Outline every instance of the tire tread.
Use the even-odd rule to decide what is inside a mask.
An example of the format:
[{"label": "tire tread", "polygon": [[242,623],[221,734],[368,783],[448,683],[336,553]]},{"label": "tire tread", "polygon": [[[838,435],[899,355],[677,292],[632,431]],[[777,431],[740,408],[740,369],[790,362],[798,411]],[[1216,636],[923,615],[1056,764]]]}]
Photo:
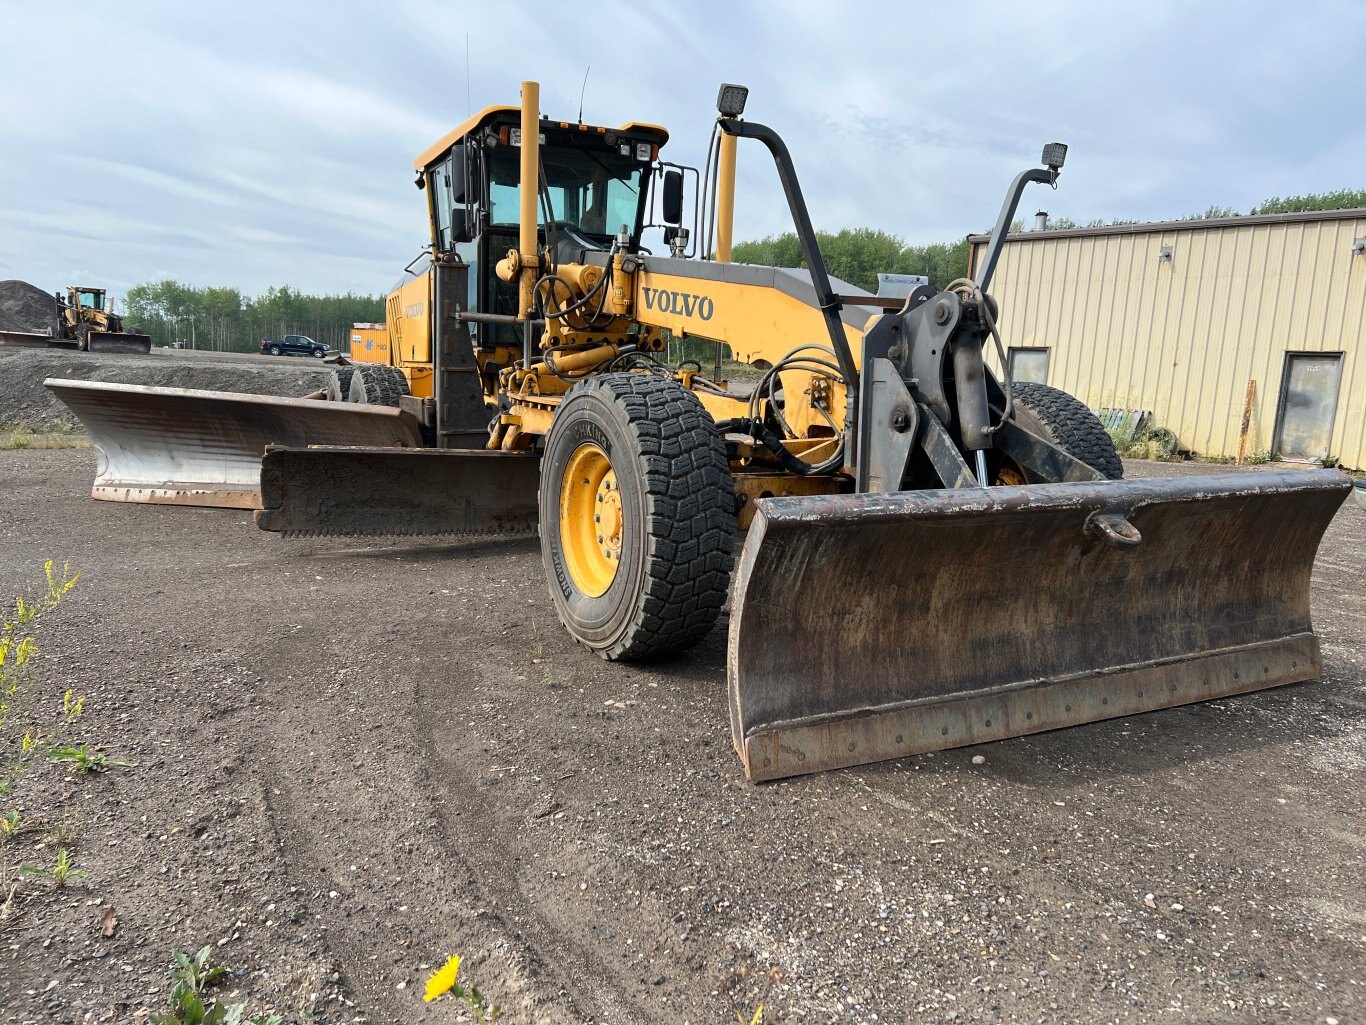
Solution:
[{"label": "tire tread", "polygon": [[723,441],[712,420],[695,395],[668,379],[641,373],[602,374],[576,385],[575,390],[599,390],[625,411],[646,496],[648,538],[645,547],[645,579],[630,622],[611,646],[597,651],[607,660],[652,658],[671,654],[692,646],[713,628],[728,595],[735,527],[733,483]]},{"label": "tire tread", "polygon": [[1065,391],[1033,382],[1017,382],[1012,385],[1016,402],[1026,407],[1044,426],[1058,444],[1074,457],[1086,463],[1109,479],[1116,480],[1123,477],[1123,465],[1109,434],[1094,413],[1083,403]]}]

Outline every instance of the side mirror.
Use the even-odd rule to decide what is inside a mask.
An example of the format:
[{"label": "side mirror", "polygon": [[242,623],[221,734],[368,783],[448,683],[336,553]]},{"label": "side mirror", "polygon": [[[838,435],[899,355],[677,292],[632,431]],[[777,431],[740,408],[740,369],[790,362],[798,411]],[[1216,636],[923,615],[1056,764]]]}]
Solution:
[{"label": "side mirror", "polygon": [[666,224],[676,225],[681,222],[683,214],[683,176],[681,172],[676,170],[666,170],[663,176],[662,195],[662,219]]},{"label": "side mirror", "polygon": [[464,144],[453,146],[448,164],[451,199],[453,203],[462,204],[468,202],[467,193],[467,179]]},{"label": "side mirror", "polygon": [[450,217],[452,242],[464,243],[473,241],[473,234],[467,216],[467,209],[463,206],[457,206],[452,208]]}]

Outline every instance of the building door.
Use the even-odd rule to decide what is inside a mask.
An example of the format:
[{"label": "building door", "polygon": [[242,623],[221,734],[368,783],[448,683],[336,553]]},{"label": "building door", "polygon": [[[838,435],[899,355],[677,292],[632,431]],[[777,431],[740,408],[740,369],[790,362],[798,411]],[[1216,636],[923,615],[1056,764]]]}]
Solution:
[{"label": "building door", "polygon": [[1273,447],[1275,452],[1285,458],[1318,461],[1330,455],[1331,432],[1336,410],[1342,363],[1342,353],[1286,353]]}]

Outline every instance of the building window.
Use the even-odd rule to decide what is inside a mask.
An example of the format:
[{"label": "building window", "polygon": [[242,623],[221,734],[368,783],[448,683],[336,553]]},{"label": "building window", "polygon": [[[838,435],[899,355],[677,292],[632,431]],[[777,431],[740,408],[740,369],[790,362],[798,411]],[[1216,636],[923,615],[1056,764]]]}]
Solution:
[{"label": "building window", "polygon": [[1050,350],[1045,347],[1010,347],[1008,356],[1010,380],[1018,382],[1047,383]]}]

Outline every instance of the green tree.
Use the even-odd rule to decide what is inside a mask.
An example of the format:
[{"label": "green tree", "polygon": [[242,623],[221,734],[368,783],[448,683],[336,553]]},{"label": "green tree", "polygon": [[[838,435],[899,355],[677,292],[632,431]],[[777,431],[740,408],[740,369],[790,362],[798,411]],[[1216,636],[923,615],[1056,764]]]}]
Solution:
[{"label": "green tree", "polygon": [[[942,288],[952,280],[966,275],[969,247],[966,240],[910,247],[898,237],[881,230],[866,228],[845,228],[838,233],[816,232],[816,240],[829,273],[869,292],[877,290],[877,273],[884,272],[928,275],[934,287]],[[798,268],[806,266],[797,237],[792,231],[784,234],[738,244],[733,247],[732,257],[735,262],[769,266]]]},{"label": "green tree", "polygon": [[128,322],[150,333],[158,345],[178,343],[219,350],[256,351],[261,339],[292,333],[305,334],[333,348],[344,348],[354,323],[384,320],[384,297],[368,295],[311,295],[287,285],[270,287],[261,296],[245,297],[238,288],[223,286],[196,287],[165,279],[132,286],[124,299]]},{"label": "green tree", "polygon": [[1359,208],[1366,207],[1366,189],[1341,189],[1337,191],[1319,194],[1312,193],[1299,196],[1281,197],[1272,197],[1252,209],[1250,213],[1257,215],[1309,211],[1320,211]]}]

